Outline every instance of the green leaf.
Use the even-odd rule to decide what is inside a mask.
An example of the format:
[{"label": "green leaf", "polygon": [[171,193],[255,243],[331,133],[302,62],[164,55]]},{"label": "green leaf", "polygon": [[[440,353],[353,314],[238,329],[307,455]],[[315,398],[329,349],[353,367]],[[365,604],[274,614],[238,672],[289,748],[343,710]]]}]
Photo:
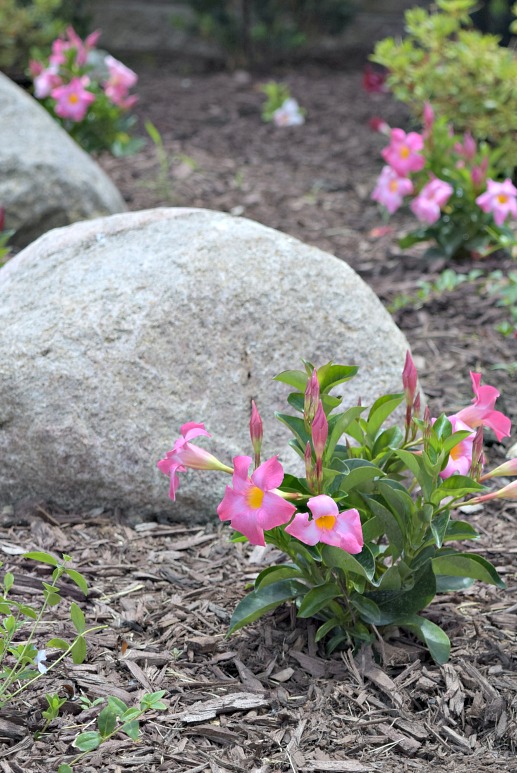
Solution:
[{"label": "green leaf", "polygon": [[378,435],[373,446],[372,455],[375,457],[381,454],[387,449],[392,449],[396,450],[403,441],[404,437],[402,430],[396,425],[385,430]]},{"label": "green leaf", "polygon": [[373,600],[363,595],[357,594],[353,594],[350,599],[350,603],[359,613],[363,621],[370,624],[377,625],[382,622],[382,616],[378,606]]},{"label": "green leaf", "polygon": [[318,369],[318,379],[321,392],[327,392],[338,385],[351,379],[358,373],[358,366],[346,366],[334,364],[331,362],[319,368]]},{"label": "green leaf", "polygon": [[83,636],[79,636],[72,646],[71,653],[72,659],[74,664],[78,665],[83,663],[86,658],[87,648],[86,641]]},{"label": "green leaf", "polygon": [[428,620],[417,615],[412,615],[400,620],[397,624],[408,630],[425,643],[434,661],[439,665],[446,663],[449,658],[450,652],[450,642],[446,634],[440,627]]},{"label": "green leaf", "polygon": [[369,518],[362,526],[363,538],[365,543],[369,543],[377,539],[383,535],[385,531],[384,526],[381,519],[375,515]]},{"label": "green leaf", "polygon": [[60,562],[53,556],[49,554],[44,552],[34,551],[35,552],[30,552],[23,555],[23,558],[31,559],[42,563],[49,564],[55,567],[59,566]]},{"label": "green leaf", "polygon": [[138,720],[130,720],[132,721],[122,724],[121,730],[127,734],[133,741],[137,741],[139,737],[140,732],[140,728]]},{"label": "green leaf", "polygon": [[306,388],[308,377],[306,373],[302,371],[292,370],[286,370],[274,377],[274,379],[293,387],[304,394]]},{"label": "green leaf", "polygon": [[[440,440],[444,440],[451,437],[452,433],[452,425],[448,418],[442,413],[436,420],[433,425],[432,430],[436,437]],[[455,441],[453,437],[452,444],[448,450],[449,452],[459,441]]]},{"label": "green leaf", "polygon": [[431,522],[430,526],[434,539],[435,545],[439,548],[441,548],[449,522],[450,514],[448,509],[434,518]]},{"label": "green leaf", "polygon": [[436,575],[436,585],[437,593],[445,593],[458,591],[467,589],[473,585],[474,581],[473,579],[465,577],[452,577],[445,575]]},{"label": "green leaf", "polygon": [[343,463],[344,475],[340,483],[340,490],[344,492],[348,492],[363,484],[384,476],[384,472],[376,466],[365,460],[361,459],[350,459]]},{"label": "green leaf", "polygon": [[72,769],[69,765],[65,764],[61,764],[58,768],[58,773],[73,773]]},{"label": "green leaf", "polygon": [[167,692],[164,690],[160,690],[155,692],[146,694],[141,698],[140,703],[140,707],[145,710],[148,709],[158,709],[162,710],[166,708],[166,704],[161,700]]},{"label": "green leaf", "polygon": [[450,520],[443,541],[461,541],[466,539],[477,540],[480,538],[479,533],[467,522],[459,520]]},{"label": "green leaf", "polygon": [[436,590],[436,582],[431,561],[427,560],[423,565],[414,575],[413,585],[410,589],[392,590],[376,590],[365,594],[367,598],[373,599],[379,608],[380,618],[377,624],[384,625],[393,623],[398,624],[401,619],[426,608],[435,596]]},{"label": "green leaf", "polygon": [[396,559],[402,553],[404,546],[403,523],[399,523],[398,517],[390,510],[374,498],[363,495],[363,498],[371,511],[382,525],[382,528],[387,537],[393,558]]},{"label": "green leaf", "polygon": [[90,752],[98,748],[102,741],[100,733],[96,731],[88,731],[78,735],[72,744],[72,746],[83,752]]},{"label": "green leaf", "polygon": [[281,564],[283,565],[271,566],[261,571],[255,581],[255,589],[261,588],[271,584],[276,581],[288,578],[302,578],[303,574],[298,567],[292,564]]},{"label": "green leaf", "polygon": [[457,431],[447,438],[443,444],[442,451],[449,455],[453,448],[459,444],[463,440],[472,435],[472,432],[466,431]]},{"label": "green leaf", "polygon": [[306,593],[307,586],[294,579],[284,579],[253,591],[241,600],[235,609],[231,619],[228,634],[233,633],[245,625],[253,622],[283,603]]},{"label": "green leaf", "polygon": [[371,582],[373,579],[375,571],[375,562],[372,554],[369,548],[365,545],[359,554],[352,555],[338,547],[329,545],[323,545],[321,549],[321,553],[324,564],[330,568],[337,568],[345,572],[352,572],[365,578]]},{"label": "green leaf", "polygon": [[404,487],[400,487],[395,481],[389,479],[385,480],[380,480],[377,485],[378,490],[397,519],[404,533],[406,529],[406,525],[411,523],[416,509],[416,505]]},{"label": "green leaf", "polygon": [[367,421],[367,432],[373,440],[381,426],[391,413],[400,405],[404,398],[404,393],[393,395],[386,395],[375,401],[370,410]]},{"label": "green leaf", "polygon": [[365,407],[359,406],[352,406],[344,412],[329,419],[329,436],[325,456],[326,459],[331,459],[337,444],[339,440],[351,423],[357,419],[365,409]]},{"label": "green leaf", "polygon": [[465,496],[466,494],[483,491],[484,487],[469,477],[457,474],[454,474],[443,481],[435,490],[431,496],[431,503],[438,504],[447,497],[454,497],[456,498]]},{"label": "green leaf", "polygon": [[378,586],[380,590],[400,590],[402,586],[402,580],[400,574],[398,565],[393,565],[388,567],[388,568],[381,577]]},{"label": "green leaf", "polygon": [[47,642],[47,648],[53,648],[65,651],[69,648],[69,644],[66,640],[59,638],[53,638]]},{"label": "green leaf", "polygon": [[120,699],[114,696],[109,696],[107,699],[107,704],[115,715],[115,716],[120,717],[128,710],[128,706]]},{"label": "green leaf", "polygon": [[340,622],[337,618],[333,617],[321,625],[316,632],[315,637],[315,641],[318,642],[322,639],[331,631],[335,628],[337,628],[340,626]]},{"label": "green leaf", "polygon": [[19,612],[30,619],[36,620],[37,616],[38,616],[36,611],[31,607],[28,606],[24,604],[19,604],[18,606]]},{"label": "green leaf", "polygon": [[142,711],[141,707],[130,707],[125,711],[123,715],[121,715],[120,720],[124,722],[131,721],[137,718],[141,715]]},{"label": "green leaf", "polygon": [[477,554],[465,553],[457,553],[437,557],[432,560],[432,564],[435,575],[441,575],[466,577],[482,581],[486,583],[494,585],[501,588],[506,588],[505,584],[491,563]]},{"label": "green leaf", "polygon": [[70,607],[70,616],[73,623],[78,633],[82,634],[86,628],[85,616],[80,607],[73,601]]},{"label": "green leaf", "polygon": [[97,723],[99,731],[103,739],[111,735],[115,728],[117,723],[117,719],[111,708],[109,706],[105,706],[98,715]]},{"label": "green leaf", "polygon": [[338,597],[342,596],[342,591],[336,583],[329,582],[313,588],[307,592],[302,601],[298,610],[298,617],[303,618],[307,618],[311,617],[327,606],[328,602]]},{"label": "green leaf", "polygon": [[5,593],[7,594],[12,587],[14,583],[14,575],[10,572],[6,572],[3,579],[3,585]]},{"label": "green leaf", "polygon": [[83,593],[86,597],[88,594],[88,586],[86,581],[84,577],[78,572],[76,570],[65,568],[64,572],[79,588]]},{"label": "green leaf", "polygon": [[287,426],[299,442],[304,450],[308,441],[312,438],[305,428],[304,422],[302,418],[276,412],[275,414],[276,418]]}]

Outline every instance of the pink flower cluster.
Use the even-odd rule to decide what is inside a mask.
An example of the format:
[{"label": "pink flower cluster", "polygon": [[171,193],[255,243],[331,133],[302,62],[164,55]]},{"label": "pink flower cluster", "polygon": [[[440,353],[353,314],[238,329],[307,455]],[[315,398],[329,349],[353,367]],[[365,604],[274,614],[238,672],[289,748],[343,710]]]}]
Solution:
[{"label": "pink flower cluster", "polygon": [[[55,102],[55,112],[59,117],[80,123],[86,116],[90,107],[96,101],[95,85],[90,75],[92,69],[89,65],[90,55],[96,44],[100,35],[100,31],[93,32],[83,41],[72,28],[68,27],[65,38],[59,38],[54,41],[46,68],[40,61],[30,61],[30,71],[34,81],[34,93],[37,99],[52,98]],[[138,77],[133,71],[108,54],[104,59],[105,76],[102,80],[102,90],[108,99],[123,110],[127,110],[135,104],[137,97],[129,94],[129,90],[136,84]]]},{"label": "pink flower cluster", "polygon": [[[408,175],[420,172],[426,167],[426,142],[432,143],[432,135],[434,116],[431,106],[427,104],[424,110],[424,130],[422,134],[414,132],[407,133],[399,128],[394,128],[389,131],[390,143],[381,153],[387,164],[382,170],[371,197],[386,208],[392,215],[403,203],[405,197],[414,193],[418,187]],[[480,164],[471,166],[470,175],[473,188],[478,190],[486,184],[486,190],[474,199],[483,212],[492,214],[496,225],[501,226],[509,216],[517,219],[517,190],[510,179],[500,182],[486,178],[488,161],[485,157]],[[431,225],[437,222],[454,191],[453,185],[429,172],[429,179],[420,189],[410,204],[410,208],[420,222]],[[475,158],[477,151],[477,145],[471,134],[466,132],[462,142],[455,143],[456,168],[461,169]],[[383,133],[388,133],[388,126],[380,119],[376,118],[370,122],[371,127]]]}]

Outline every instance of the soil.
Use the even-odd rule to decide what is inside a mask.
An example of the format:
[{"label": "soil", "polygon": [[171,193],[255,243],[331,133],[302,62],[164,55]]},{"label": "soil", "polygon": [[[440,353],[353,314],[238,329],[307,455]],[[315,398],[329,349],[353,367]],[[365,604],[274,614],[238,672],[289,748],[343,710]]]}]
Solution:
[{"label": "soil", "polygon": [[[228,639],[225,635],[232,610],[260,569],[280,559],[280,554],[229,543],[227,530],[214,521],[204,528],[173,524],[173,505],[170,524],[147,522],[131,525],[120,512],[64,513],[39,504],[15,515],[4,509],[0,543],[5,565],[15,573],[14,591],[26,601],[36,601],[41,579],[49,579],[49,569],[20,557],[27,549],[70,553],[92,588],[84,609],[88,625],[107,625],[106,629],[90,635],[86,661],[81,665],[66,664],[25,692],[0,716],[0,769],[9,773],[52,771],[78,753],[71,745],[78,732],[94,729],[99,708],[83,704],[112,694],[132,707],[144,694],[164,689],[167,709],[146,714],[137,745],[119,733],[75,766],[73,770],[148,773],[346,771],[350,773],[453,770],[457,773],[517,772],[517,590],[515,532],[516,504],[506,503],[469,516],[482,535],[475,551],[491,560],[508,584],[505,592],[479,583],[462,593],[441,595],[425,613],[445,628],[453,643],[450,662],[439,668],[416,641],[397,629],[371,647],[327,655],[311,621],[297,621],[287,606]],[[490,272],[515,270],[511,257],[502,255],[461,263],[425,259],[423,247],[402,253],[396,239],[414,223],[403,214],[392,219],[392,232],[379,236],[380,216],[369,196],[381,165],[379,153],[386,140],[368,128],[368,119],[379,114],[392,125],[407,125],[407,114],[386,95],[369,96],[361,89],[361,72],[307,66],[299,71],[275,71],[259,78],[244,72],[190,75],[150,69],[140,73],[138,115],[142,134],[144,120],[151,120],[161,134],[166,155],[163,160],[150,139],[141,153],[127,159],[99,159],[133,210],[173,204],[228,211],[278,229],[346,260],[393,311],[395,320],[408,338],[433,415],[457,410],[472,399],[469,370],[479,372],[502,393],[498,407],[516,422],[515,386],[517,341],[495,330],[509,315],[490,291]],[[261,122],[261,82],[270,78],[284,80],[307,111],[305,126],[280,129]],[[81,596],[67,582],[63,587],[64,599],[40,637],[71,635],[67,606]],[[462,275],[478,268],[482,275],[449,291],[431,290],[416,298],[421,282],[435,282],[446,267]],[[59,717],[37,741],[33,734],[42,727],[45,691],[67,697]],[[489,462],[501,463],[512,441],[488,443]]]}]

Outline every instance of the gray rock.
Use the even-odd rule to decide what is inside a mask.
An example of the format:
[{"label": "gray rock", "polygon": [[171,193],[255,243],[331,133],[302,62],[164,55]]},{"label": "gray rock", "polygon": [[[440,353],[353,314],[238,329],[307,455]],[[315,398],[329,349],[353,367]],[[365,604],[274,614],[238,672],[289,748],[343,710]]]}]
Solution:
[{"label": "gray rock", "polygon": [[19,246],[25,246],[50,229],[83,220],[125,211],[126,207],[122,197],[114,185],[89,155],[85,153],[36,101],[0,72],[0,205],[6,208],[6,228],[16,230],[12,242]]},{"label": "gray rock", "polygon": [[345,404],[367,403],[387,391],[398,391],[407,342],[370,288],[342,260],[252,221],[206,210],[156,209],[80,223],[45,234],[0,270],[0,454],[0,506],[33,496],[71,509],[118,505],[130,514],[166,513],[173,519],[205,520],[212,517],[229,478],[219,472],[183,472],[177,503],[169,503],[167,479],[154,466],[170,447],[184,421],[203,421],[214,438],[199,441],[228,464],[234,455],[251,452],[248,427],[251,398],[256,401],[265,424],[265,458],[274,453],[295,467],[299,460],[287,445],[290,434],[273,416],[273,410],[285,410],[288,387],[271,379],[282,370],[301,368],[301,357],[320,365],[330,361],[361,366],[359,375],[344,386]]}]

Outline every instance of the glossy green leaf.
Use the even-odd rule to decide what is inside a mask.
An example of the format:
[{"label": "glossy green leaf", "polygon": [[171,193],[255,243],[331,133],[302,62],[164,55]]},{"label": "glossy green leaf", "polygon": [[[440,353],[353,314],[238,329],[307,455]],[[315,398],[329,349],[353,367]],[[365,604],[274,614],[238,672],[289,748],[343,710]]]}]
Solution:
[{"label": "glossy green leaf", "polygon": [[120,717],[128,710],[128,706],[120,699],[114,696],[109,696],[107,699],[107,703],[111,710],[115,715],[116,717]]},{"label": "glossy green leaf", "polygon": [[102,741],[100,733],[96,731],[88,731],[78,735],[72,744],[72,746],[83,752],[90,752],[98,748]]},{"label": "glossy green leaf", "polygon": [[303,598],[297,613],[298,617],[305,618],[311,617],[326,607],[329,601],[342,596],[342,592],[337,584],[328,582],[323,585],[315,587],[308,591]]},{"label": "glossy green leaf", "polygon": [[352,555],[338,547],[329,545],[323,545],[321,549],[321,553],[324,564],[331,568],[337,568],[345,572],[352,572],[372,581],[375,573],[375,562],[372,554],[368,547],[365,545],[359,554]]},{"label": "glossy green leaf", "polygon": [[453,577],[445,575],[436,575],[436,587],[437,593],[443,593],[454,592],[466,589],[472,586],[474,582],[473,578],[463,577]]},{"label": "glossy green leaf", "polygon": [[385,480],[380,480],[377,485],[377,489],[393,513],[396,514],[397,520],[401,526],[403,532],[405,532],[408,524],[412,521],[416,509],[416,505],[404,487],[397,486],[395,481],[387,479]]},{"label": "glossy green leaf", "polygon": [[418,638],[425,643],[434,661],[439,665],[446,663],[450,655],[450,642],[446,634],[440,627],[428,620],[417,615],[412,615],[400,620],[397,624],[413,633]]},{"label": "glossy green leaf", "polygon": [[97,726],[102,738],[105,738],[113,732],[117,723],[117,718],[109,706],[105,706],[98,715]]},{"label": "glossy green leaf", "polygon": [[402,585],[402,580],[400,574],[398,565],[393,565],[388,567],[388,568],[380,578],[378,586],[379,590],[400,590]]},{"label": "glossy green leaf", "polygon": [[403,442],[404,435],[401,429],[396,425],[385,430],[378,435],[373,446],[372,455],[375,457],[382,453],[387,449],[397,449],[399,445]]},{"label": "glossy green leaf", "polygon": [[449,454],[453,448],[457,445],[463,440],[470,436],[472,433],[468,431],[463,430],[454,433],[443,442],[443,447],[442,449],[444,453]]},{"label": "glossy green leaf", "polygon": [[404,548],[403,522],[399,522],[398,514],[396,515],[389,509],[372,497],[362,496],[369,508],[382,525],[383,530],[387,537],[394,560],[401,554]]},{"label": "glossy green leaf", "polygon": [[448,497],[462,497],[470,493],[484,491],[484,487],[469,477],[456,474],[447,478],[436,488],[431,497],[432,504],[438,504],[444,499]]},{"label": "glossy green leaf", "polygon": [[137,718],[141,715],[142,711],[141,707],[129,707],[120,717],[121,721],[127,722]]},{"label": "glossy green leaf", "polygon": [[365,545],[379,538],[384,534],[385,530],[382,520],[375,515],[362,524],[363,537]]},{"label": "glossy green leaf", "polygon": [[435,557],[432,561],[433,569],[435,575],[445,575],[452,576],[467,577],[485,582],[501,588],[506,588],[505,584],[491,563],[477,554],[458,553]]},{"label": "glossy green leaf", "polygon": [[415,573],[413,586],[409,589],[391,590],[377,590],[367,593],[366,596],[375,602],[379,608],[380,618],[378,624],[384,625],[394,623],[398,624],[400,619],[407,616],[425,609],[436,595],[436,582],[431,562],[429,560]]},{"label": "glossy green leaf", "polygon": [[367,431],[372,439],[376,436],[379,429],[385,421],[401,403],[404,398],[404,394],[398,394],[386,395],[375,401],[370,410],[367,421]]},{"label": "glossy green leaf", "polygon": [[363,622],[370,624],[377,625],[382,624],[382,615],[375,601],[363,595],[357,594],[353,594],[350,599],[350,603],[359,613]]},{"label": "glossy green leaf", "polygon": [[285,414],[278,413],[275,413],[276,418],[287,426],[301,445],[304,451],[308,441],[312,438],[305,428],[304,422],[302,418]]},{"label": "glossy green leaf", "polygon": [[295,388],[300,392],[304,393],[306,388],[308,378],[307,374],[302,371],[292,370],[286,370],[275,376],[274,380],[284,383]]},{"label": "glossy green leaf", "polygon": [[449,541],[459,541],[467,539],[477,540],[481,537],[474,527],[472,527],[470,523],[459,520],[450,520],[444,537],[444,542]]},{"label": "glossy green leaf", "polygon": [[359,406],[352,406],[344,412],[329,419],[329,433],[327,446],[325,454],[326,459],[331,459],[337,444],[344,433],[351,423],[357,419],[365,409],[365,407]]},{"label": "glossy green leaf", "polygon": [[261,588],[283,579],[290,578],[296,578],[301,579],[303,575],[299,568],[292,564],[282,564],[268,567],[260,572],[255,581],[255,589]]},{"label": "glossy green leaf", "polygon": [[348,460],[343,463],[344,475],[340,483],[340,490],[344,492],[348,492],[359,486],[384,476],[384,473],[376,466],[364,460]]},{"label": "glossy green leaf", "polygon": [[283,603],[306,593],[307,586],[294,579],[284,579],[253,591],[242,599],[235,609],[231,619],[228,634],[233,633],[242,627],[253,622]]},{"label": "glossy green leaf", "polygon": [[73,623],[78,633],[82,634],[86,628],[86,623],[84,614],[79,606],[73,601],[70,607],[70,616]]},{"label": "glossy green leaf", "polygon": [[[432,427],[432,432],[436,437],[437,439],[442,441],[452,436],[452,425],[448,418],[443,414],[441,414],[434,423]],[[456,444],[454,441],[451,448]]]},{"label": "glossy green leaf", "polygon": [[69,648],[69,643],[65,640],[61,638],[51,638],[47,643],[47,648],[52,648],[61,650],[65,651]]},{"label": "glossy green leaf", "polygon": [[358,366],[346,366],[330,363],[318,368],[318,377],[321,393],[327,392],[338,385],[347,381],[354,377],[358,371]]},{"label": "glossy green leaf", "polygon": [[321,625],[317,630],[315,636],[315,641],[318,642],[324,638],[327,634],[335,628],[339,628],[340,622],[337,618],[333,617]]},{"label": "glossy green leaf", "polygon": [[86,641],[83,636],[79,636],[72,646],[71,654],[74,664],[78,665],[83,663],[86,658],[87,650]]},{"label": "glossy green leaf", "polygon": [[135,719],[130,721],[123,724],[121,730],[127,734],[133,741],[137,741],[139,737],[140,733],[140,726],[138,721]]},{"label": "glossy green leaf", "polygon": [[73,773],[73,770],[69,765],[65,764],[60,764],[58,768],[58,772],[56,773]]},{"label": "glossy green leaf", "polygon": [[441,548],[447,529],[450,517],[450,512],[447,510],[437,516],[431,521],[430,528],[434,538],[435,545],[439,548]]},{"label": "glossy green leaf", "polygon": [[88,594],[88,586],[86,581],[84,577],[78,572],[76,570],[65,568],[64,571],[67,576],[76,584],[86,597]]},{"label": "glossy green leaf", "polygon": [[30,559],[57,567],[60,563],[58,559],[51,555],[47,553],[38,551],[33,551],[23,555],[23,558],[26,558]]}]

